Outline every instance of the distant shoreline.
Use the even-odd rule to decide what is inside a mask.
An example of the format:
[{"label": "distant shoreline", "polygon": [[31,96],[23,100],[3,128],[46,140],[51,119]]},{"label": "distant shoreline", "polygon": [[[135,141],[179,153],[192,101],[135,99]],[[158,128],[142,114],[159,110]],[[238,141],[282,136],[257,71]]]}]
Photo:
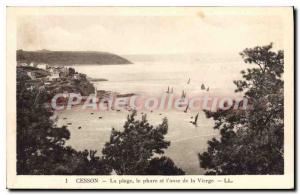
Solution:
[{"label": "distant shoreline", "polygon": [[76,51],[50,51],[46,50],[32,51],[17,50],[17,64],[32,64],[30,63],[38,64],[44,63],[44,64],[60,66],[64,66],[85,65],[110,65],[129,64],[133,64],[130,61],[118,55],[106,52],[98,52]]}]

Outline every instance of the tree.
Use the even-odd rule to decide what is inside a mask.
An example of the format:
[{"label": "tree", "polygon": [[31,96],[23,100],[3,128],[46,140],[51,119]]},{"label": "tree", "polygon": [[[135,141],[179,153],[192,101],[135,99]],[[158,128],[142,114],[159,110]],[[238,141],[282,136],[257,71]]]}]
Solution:
[{"label": "tree", "polygon": [[148,166],[145,170],[145,174],[148,175],[184,175],[185,173],[182,169],[178,168],[170,158],[163,156],[159,158],[158,157],[154,158],[150,161]]},{"label": "tree", "polygon": [[[164,150],[170,145],[170,142],[164,140],[164,135],[167,135],[168,127],[167,119],[165,117],[162,123],[156,127],[154,127],[147,122],[146,115],[142,115],[142,120],[136,120],[136,111],[133,111],[127,118],[124,127],[124,131],[121,132],[113,129],[110,137],[110,141],[106,143],[102,152],[104,160],[112,167],[118,175],[134,175],[157,174],[184,174],[184,172],[175,166],[171,159],[164,157],[160,158],[152,158],[155,156],[159,156],[164,154]],[[155,166],[159,169],[154,170]],[[166,168],[166,171],[162,170]]]},{"label": "tree", "polygon": [[246,49],[241,53],[245,63],[252,64],[256,68],[249,68],[245,71],[241,72],[243,80],[233,81],[237,87],[236,92],[243,92],[246,99],[251,100],[251,106],[245,110],[235,110],[233,106],[227,110],[219,110],[215,112],[205,111],[207,117],[215,119],[215,124],[214,128],[220,130],[220,138],[214,138],[208,142],[208,149],[205,153],[199,154],[200,166],[207,170],[206,174],[223,174],[227,175],[232,174],[283,174],[284,170],[284,161],[283,156],[284,152],[283,143],[284,133],[283,82],[280,76],[283,74],[284,56],[283,51],[276,52],[272,51],[272,43],[265,46]]},{"label": "tree", "polygon": [[70,67],[68,70],[68,76],[72,76],[71,77],[76,73],[75,69]]},{"label": "tree", "polygon": [[44,91],[40,90],[32,84],[30,78],[22,71],[17,73],[17,174],[22,175],[41,175],[64,174],[73,174],[77,175],[82,174],[109,174],[111,170],[106,166],[100,158],[95,156],[96,151],[88,151],[78,152],[70,147],[66,147],[65,143],[70,137],[70,133],[66,127],[56,127],[50,118],[53,114],[52,110],[47,109],[45,104],[48,100],[48,96]]}]

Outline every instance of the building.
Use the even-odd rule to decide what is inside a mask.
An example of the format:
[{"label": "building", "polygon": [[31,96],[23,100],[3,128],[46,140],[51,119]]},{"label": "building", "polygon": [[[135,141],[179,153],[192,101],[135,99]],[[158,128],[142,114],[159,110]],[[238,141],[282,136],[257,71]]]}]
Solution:
[{"label": "building", "polygon": [[60,78],[59,75],[59,73],[53,73],[47,78],[49,78],[49,82],[50,81],[56,80]]},{"label": "building", "polygon": [[78,80],[80,80],[80,75],[76,73],[73,75],[73,79]]},{"label": "building", "polygon": [[33,80],[37,79],[36,78],[36,76],[34,72],[27,72],[27,75]]},{"label": "building", "polygon": [[45,82],[45,84],[44,82],[45,86],[50,86],[51,84],[51,82]]},{"label": "building", "polygon": [[36,67],[40,69],[46,70],[47,68],[47,64],[37,64],[37,66]]},{"label": "building", "polygon": [[35,67],[35,65],[32,61],[29,65],[28,63],[28,66],[33,67]]},{"label": "building", "polygon": [[28,66],[27,63],[23,62],[19,62],[21,63],[17,63],[17,66]]}]

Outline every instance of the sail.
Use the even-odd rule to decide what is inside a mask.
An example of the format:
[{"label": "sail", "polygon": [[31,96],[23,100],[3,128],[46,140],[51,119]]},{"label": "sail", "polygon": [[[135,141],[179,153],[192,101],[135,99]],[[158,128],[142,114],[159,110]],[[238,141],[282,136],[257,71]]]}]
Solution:
[{"label": "sail", "polygon": [[198,112],[195,118],[195,124],[197,124],[199,114]]},{"label": "sail", "polygon": [[183,100],[186,96],[185,92],[184,91],[183,89],[181,97]]},{"label": "sail", "polygon": [[203,90],[205,90],[205,85],[203,83],[201,86],[202,91]]},{"label": "sail", "polygon": [[184,112],[188,112],[187,111],[189,107],[189,102],[188,104]]}]

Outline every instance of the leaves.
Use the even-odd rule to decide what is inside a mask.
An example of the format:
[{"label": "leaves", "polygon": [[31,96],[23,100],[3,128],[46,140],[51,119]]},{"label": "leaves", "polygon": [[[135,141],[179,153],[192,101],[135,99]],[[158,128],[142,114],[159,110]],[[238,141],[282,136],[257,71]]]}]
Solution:
[{"label": "leaves", "polygon": [[[17,75],[17,174],[22,175],[65,175],[98,174],[108,174],[112,171],[100,158],[96,156],[96,151],[85,151],[81,152],[65,146],[65,142],[70,138],[70,133],[66,127],[56,127],[49,118],[53,113],[44,106],[48,99],[47,94],[36,89],[32,84],[30,78],[25,74],[18,72]],[[33,86],[32,90],[28,89]]]},{"label": "leaves", "polygon": [[[124,125],[124,129],[122,132],[112,129],[110,141],[106,143],[102,152],[104,156],[104,160],[113,168],[118,175],[132,175],[155,174],[176,174],[178,173],[183,174],[184,172],[176,167],[170,159],[163,158],[159,160],[157,159],[154,160],[153,157],[159,155],[164,154],[164,150],[170,145],[170,141],[165,141],[164,138],[168,131],[168,124],[167,119],[163,119],[162,123],[156,127],[149,124],[146,115],[143,115],[141,120],[136,120],[136,111],[133,111],[127,118],[127,120]],[[166,168],[165,173],[162,169]]]},{"label": "leaves", "polygon": [[243,80],[233,81],[237,88],[234,92],[244,92],[244,97],[251,101],[251,109],[239,110],[230,109],[225,111],[221,110],[214,112],[205,111],[207,117],[215,119],[215,129],[220,129],[220,139],[215,138],[208,142],[208,149],[205,153],[199,154],[200,166],[208,170],[205,174],[283,174],[283,132],[284,122],[283,103],[284,99],[283,94],[283,82],[280,77],[283,73],[283,65],[284,59],[283,51],[272,52],[272,43],[266,46],[250,48],[245,49],[241,54],[245,62],[256,65],[256,68],[249,69],[241,72]]}]

